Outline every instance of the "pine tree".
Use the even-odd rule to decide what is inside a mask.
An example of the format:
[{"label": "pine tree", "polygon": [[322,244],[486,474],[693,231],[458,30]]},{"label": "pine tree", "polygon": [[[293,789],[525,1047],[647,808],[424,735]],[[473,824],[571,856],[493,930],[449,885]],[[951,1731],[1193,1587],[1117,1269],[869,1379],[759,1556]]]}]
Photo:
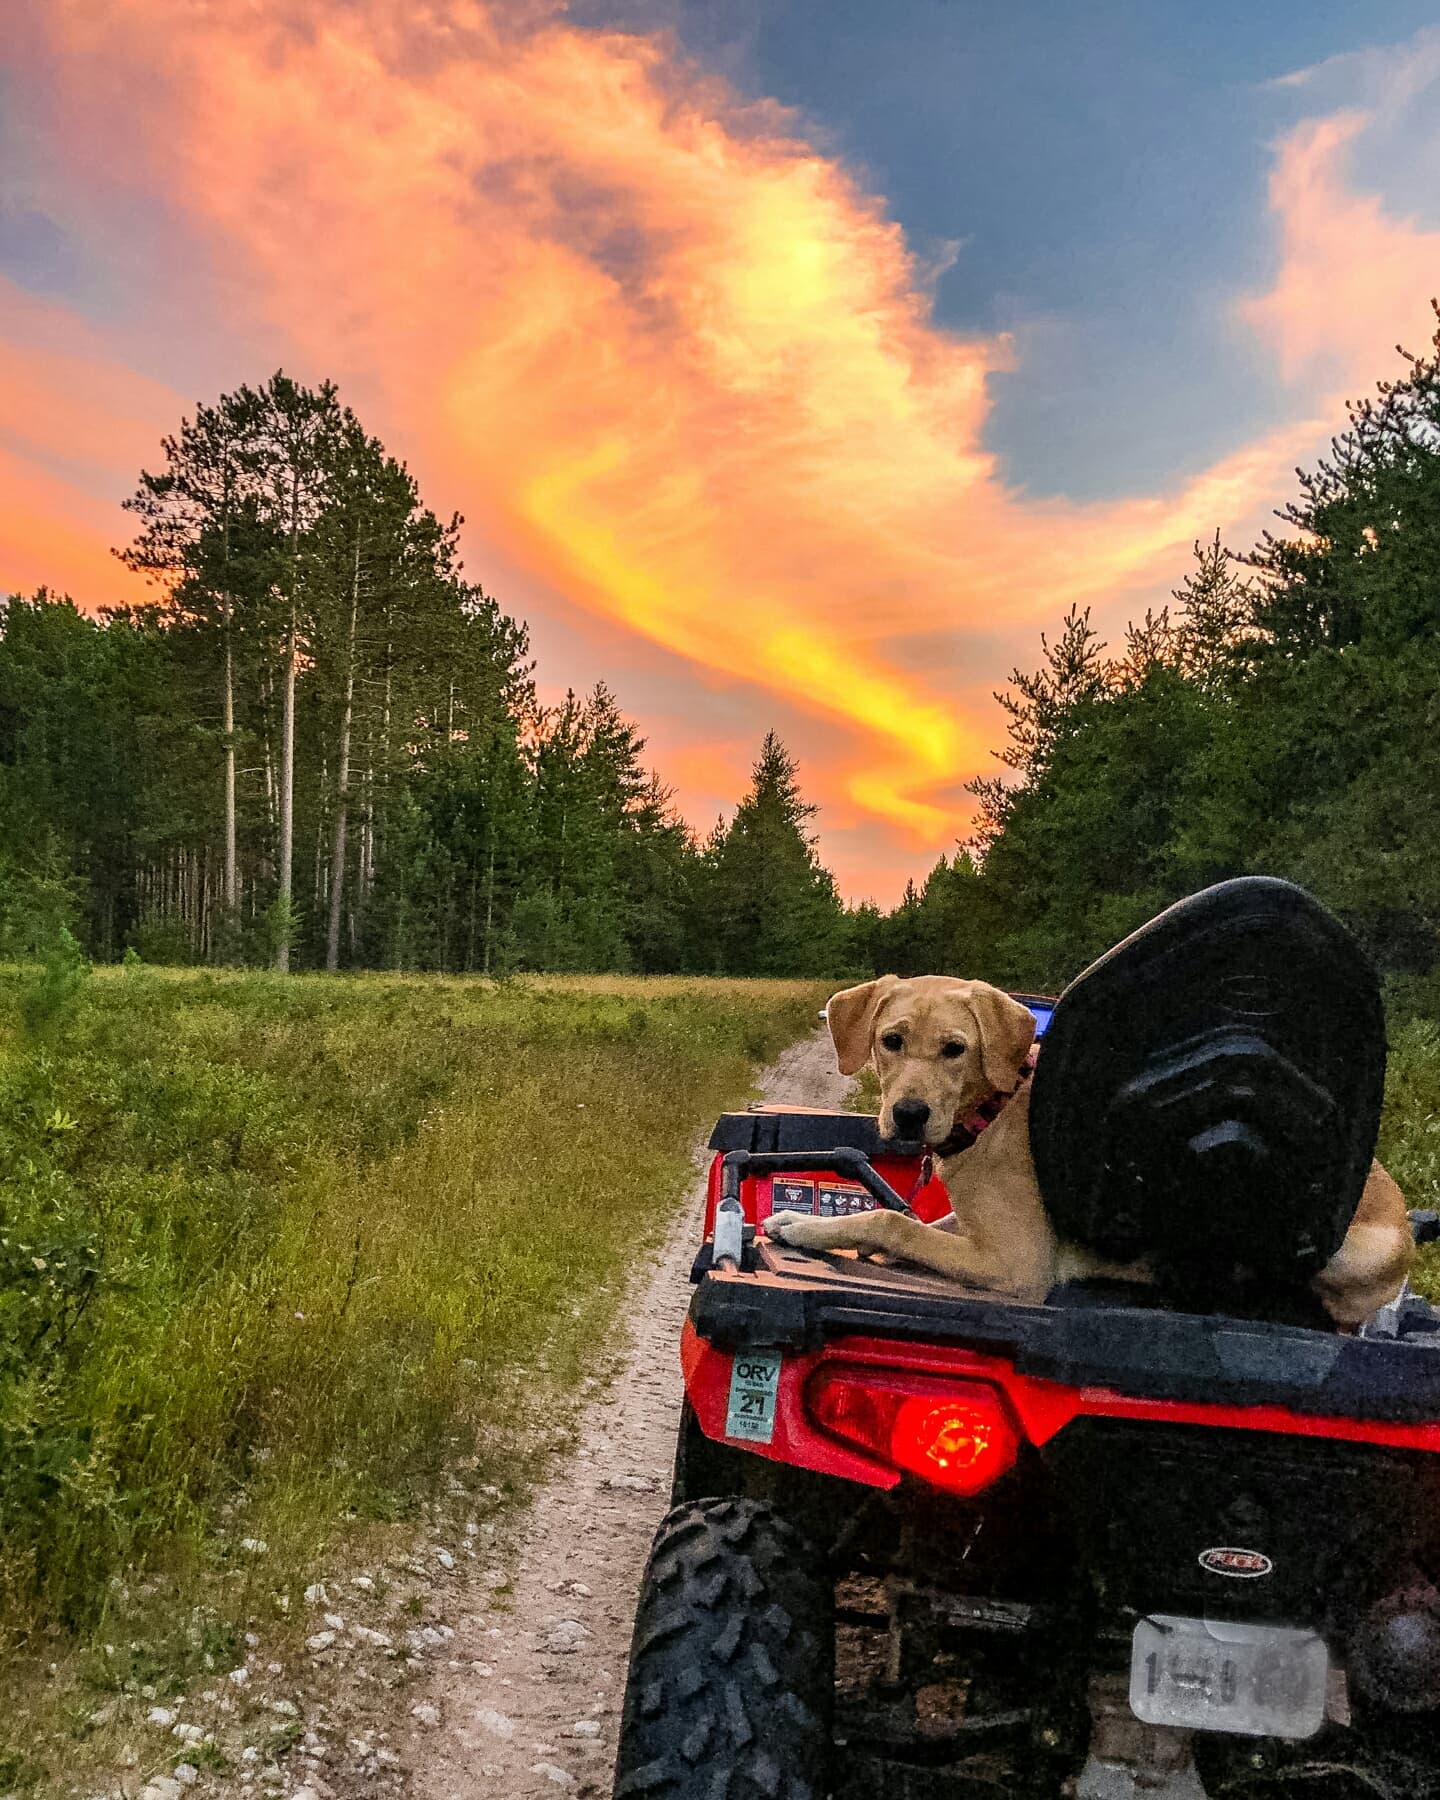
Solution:
[{"label": "pine tree", "polygon": [[1000,760],[1027,778],[1039,773],[1054,745],[1080,706],[1103,695],[1111,684],[1114,670],[1104,657],[1105,644],[1091,626],[1089,607],[1082,613],[1072,605],[1053,644],[1041,633],[1042,667],[1032,673],[1011,670],[1011,689],[994,695],[1008,716],[1009,746],[998,753]]},{"label": "pine tree", "polygon": [[281,541],[277,585],[282,625],[282,694],[279,774],[275,968],[282,973],[289,970],[294,929],[293,902],[296,712],[299,667],[314,630],[314,595],[311,582],[311,536],[329,499],[338,439],[352,421],[342,414],[331,382],[309,391],[278,371],[257,395],[242,389],[239,402],[249,410],[262,455],[264,512]]},{"label": "pine tree", "polygon": [[1127,623],[1125,630],[1125,655],[1113,666],[1112,681],[1120,689],[1142,687],[1156,669],[1171,668],[1177,665],[1181,652],[1176,630],[1170,619],[1168,606],[1157,613],[1148,607],[1141,624]]},{"label": "pine tree", "polygon": [[1212,540],[1195,542],[1193,550],[1196,566],[1172,594],[1180,610],[1174,637],[1179,666],[1187,677],[1208,691],[1220,691],[1236,671],[1240,648],[1252,638],[1255,597],[1254,584],[1238,575],[1235,564],[1222,547],[1218,527]]},{"label": "pine tree", "polygon": [[224,396],[218,404],[197,406],[194,418],[183,420],[178,434],[162,440],[166,466],[158,473],[142,471],[136,493],[123,504],[143,522],[137,537],[119,554],[126,565],[164,587],[164,605],[175,620],[213,630],[220,642],[221,732],[223,751],[223,857],[222,902],[228,923],[233,927],[239,908],[236,699],[238,634],[254,628],[270,576],[275,547],[259,516],[261,469],[245,409]]},{"label": "pine tree", "polygon": [[802,797],[798,784],[798,766],[773,730],[766,735],[752,773],[752,783],[728,828],[713,837],[705,852],[711,869],[709,924],[722,968],[734,974],[830,973],[843,960],[843,913],[831,875],[818,862],[811,824],[819,809]]},{"label": "pine tree", "polygon": [[[1090,625],[1090,610],[1072,606],[1054,643],[1041,633],[1042,665],[1036,672],[1010,671],[1011,688],[994,695],[1008,716],[1009,745],[993,754],[1018,774],[1021,788],[1038,780],[1056,743],[1085,704],[1101,698],[1115,681],[1114,665],[1104,658],[1105,645]],[[1018,785],[998,775],[974,777],[964,788],[977,802],[977,818],[962,848],[981,860],[1005,829],[1013,810]]]}]

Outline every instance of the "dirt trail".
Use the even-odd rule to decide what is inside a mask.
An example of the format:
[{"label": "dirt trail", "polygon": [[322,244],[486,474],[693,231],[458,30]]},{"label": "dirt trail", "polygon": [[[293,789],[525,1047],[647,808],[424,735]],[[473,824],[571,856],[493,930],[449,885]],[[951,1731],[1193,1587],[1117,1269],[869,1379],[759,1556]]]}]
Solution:
[{"label": "dirt trail", "polygon": [[[579,1443],[536,1499],[507,1569],[512,1584],[503,1612],[489,1593],[474,1593],[451,1614],[465,1666],[436,1671],[412,1690],[409,1740],[398,1743],[416,1800],[534,1800],[559,1794],[609,1795],[636,1592],[654,1529],[666,1510],[681,1391],[677,1354],[680,1327],[692,1292],[688,1280],[705,1186],[699,1175],[654,1268],[625,1308],[632,1332],[614,1380],[585,1421]],[[822,1030],[785,1053],[759,1080],[765,1100],[785,1104],[838,1106],[851,1083],[837,1074],[828,1034]]]}]

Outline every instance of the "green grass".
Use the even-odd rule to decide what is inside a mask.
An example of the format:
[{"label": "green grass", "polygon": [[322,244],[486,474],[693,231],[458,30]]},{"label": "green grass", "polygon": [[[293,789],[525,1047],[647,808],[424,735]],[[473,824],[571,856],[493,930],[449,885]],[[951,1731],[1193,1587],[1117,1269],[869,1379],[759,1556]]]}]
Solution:
[{"label": "green grass", "polygon": [[0,1630],[10,1669],[117,1633],[118,1615],[145,1588],[209,1596],[159,1661],[215,1667],[256,1582],[244,1539],[263,1539],[266,1589],[304,1578],[337,1537],[414,1515],[458,1467],[470,1486],[523,1487],[536,1422],[555,1415],[613,1318],[626,1268],[652,1247],[683,1188],[696,1131],[747,1094],[755,1068],[811,1026],[818,996],[813,984],[571,978],[502,985],[423,978],[296,978],[125,969],[87,975],[0,969]]},{"label": "green grass", "polygon": [[873,1068],[867,1065],[856,1078],[844,1101],[845,1109],[862,1114],[878,1114],[881,1104],[881,1093],[879,1079]]},{"label": "green grass", "polygon": [[[1386,1103],[1377,1155],[1400,1185],[1411,1208],[1440,1208],[1440,1024],[1431,1018],[1412,1017],[1391,1029],[1391,1047],[1387,1070]],[[1427,1298],[1440,1303],[1440,1246],[1431,1246],[1421,1252],[1415,1285]]]}]

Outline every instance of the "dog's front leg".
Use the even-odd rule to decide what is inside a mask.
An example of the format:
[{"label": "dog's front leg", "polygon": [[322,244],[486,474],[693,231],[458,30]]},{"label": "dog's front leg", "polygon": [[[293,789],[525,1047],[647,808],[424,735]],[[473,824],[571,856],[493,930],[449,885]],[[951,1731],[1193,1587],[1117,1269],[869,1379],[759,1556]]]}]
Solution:
[{"label": "dog's front leg", "polygon": [[793,1211],[772,1214],[764,1225],[766,1236],[793,1247],[824,1251],[853,1250],[868,1254],[883,1251],[898,1254],[887,1240],[886,1221],[916,1223],[921,1231],[929,1229],[896,1213],[878,1210],[840,1218],[821,1218]]},{"label": "dog's front leg", "polygon": [[825,1251],[851,1249],[866,1254],[882,1253],[910,1262],[969,1286],[997,1286],[997,1271],[989,1267],[979,1245],[964,1236],[953,1222],[947,1221],[947,1230],[938,1230],[914,1218],[888,1210],[877,1210],[839,1219],[826,1219],[795,1212],[774,1213],[764,1224],[769,1237],[794,1247]]}]

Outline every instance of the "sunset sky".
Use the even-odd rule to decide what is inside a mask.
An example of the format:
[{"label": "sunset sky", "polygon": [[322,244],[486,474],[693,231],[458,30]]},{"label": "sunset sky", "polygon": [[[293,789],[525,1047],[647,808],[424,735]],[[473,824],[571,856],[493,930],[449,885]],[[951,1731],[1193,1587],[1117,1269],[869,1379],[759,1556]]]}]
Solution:
[{"label": "sunset sky", "polygon": [[1086,0],[407,0],[5,0],[0,38],[0,592],[50,585],[95,608],[137,591],[109,550],[127,536],[119,502],[193,403],[274,371],[335,380],[367,425],[412,466],[433,509],[466,514],[466,569],[530,626],[545,694],[608,679],[697,828],[735,802],[766,727],[780,729],[820,805],[821,849],[848,896],[890,900],[968,828],[967,779],[988,769],[1004,724],[991,692],[1074,600],[1111,635],[1180,580],[1197,535],[1250,544],[1359,393],[1432,335],[1429,296],[1440,287],[1440,32],[1433,2]]}]

